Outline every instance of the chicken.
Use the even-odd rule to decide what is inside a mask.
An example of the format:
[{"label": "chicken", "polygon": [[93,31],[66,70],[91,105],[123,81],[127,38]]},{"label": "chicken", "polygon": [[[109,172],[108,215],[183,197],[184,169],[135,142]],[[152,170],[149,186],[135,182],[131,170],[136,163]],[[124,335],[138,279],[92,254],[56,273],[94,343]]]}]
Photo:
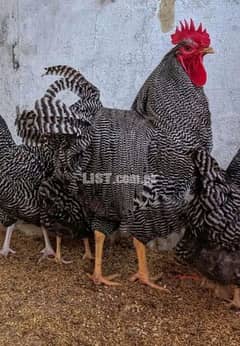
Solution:
[{"label": "chicken", "polygon": [[143,85],[134,102],[132,108],[152,123],[156,129],[156,135],[150,146],[148,154],[149,168],[151,175],[144,183],[142,193],[135,198],[134,221],[131,226],[138,222],[139,230],[144,229],[140,225],[144,225],[145,233],[149,234],[156,229],[161,237],[166,237],[174,232],[178,233],[185,224],[184,216],[195,185],[195,176],[192,164],[189,159],[188,152],[199,145],[210,151],[212,147],[212,139],[210,113],[208,107],[208,102],[202,87],[206,83],[207,75],[203,63],[203,56],[214,51],[209,47],[210,43],[209,35],[203,30],[201,24],[196,30],[192,19],[189,26],[185,20],[185,25],[181,23],[181,30],[177,29],[172,38],[172,42],[178,45],[169,52]]},{"label": "chicken", "polygon": [[231,304],[240,308],[240,227],[240,186],[235,183],[240,173],[239,166],[239,154],[237,154],[229,166],[226,172],[220,168],[216,160],[208,153],[204,150],[198,149],[193,155],[193,160],[196,168],[197,176],[197,188],[186,217],[188,224],[187,230],[183,238],[178,244],[176,248],[176,254],[179,259],[192,263],[203,275],[217,283],[228,285],[234,285],[234,298]]},{"label": "chicken", "polygon": [[[174,232],[179,232],[184,221],[182,215],[187,203],[186,196],[194,183],[194,171],[192,161],[188,154],[189,150],[200,145],[210,151],[212,144],[210,114],[207,100],[202,87],[206,81],[207,77],[203,62],[204,55],[211,52],[209,35],[201,26],[196,29],[192,20],[190,24],[186,23],[172,35],[172,41],[175,46],[165,57],[144,84],[137,96],[131,111],[109,109],[102,107],[95,88],[78,72],[66,66],[49,67],[46,74],[56,74],[68,79],[71,91],[79,90],[81,109],[73,114],[80,122],[79,126],[70,119],[65,118],[63,124],[61,119],[39,116],[32,125],[28,133],[39,133],[46,128],[48,133],[61,133],[61,127],[66,132],[67,124],[70,137],[75,131],[76,139],[67,150],[62,150],[62,155],[68,155],[68,164],[64,174],[71,178],[74,186],[82,185],[86,195],[86,203],[89,204],[96,196],[103,204],[108,219],[92,218],[91,227],[94,232],[96,244],[95,255],[95,268],[92,277],[94,283],[112,285],[117,284],[102,275],[102,256],[105,237],[116,228],[130,233],[133,237],[138,259],[138,271],[132,278],[152,287],[165,291],[167,290],[151,281],[147,266],[145,244],[157,237],[164,237]],[[90,104],[95,110],[88,119],[89,121],[84,130],[83,115]],[[147,182],[143,181],[147,174]]]},{"label": "chicken", "polygon": [[[35,133],[34,139],[37,137],[42,146],[31,147],[31,137],[28,137],[26,144],[16,145],[4,119],[0,115],[0,176],[1,180],[0,195],[0,221],[7,229],[6,235],[3,247],[0,252],[2,255],[7,256],[9,252],[14,252],[10,247],[10,241],[14,226],[17,220],[21,220],[41,226],[45,242],[45,247],[42,252],[44,257],[56,254],[52,248],[49,240],[47,231],[41,221],[41,216],[45,217],[40,205],[39,194],[39,189],[42,182],[52,176],[56,170],[55,166],[59,145],[65,142],[62,136],[47,138],[41,135],[37,136]],[[49,106],[53,115],[62,117],[66,114],[69,118],[70,115],[65,104],[55,100],[55,97],[48,95],[48,97],[44,97],[36,101],[35,108],[33,111],[25,111],[17,116],[16,122],[18,134],[24,137],[24,133],[28,130],[29,123],[34,122],[35,113],[44,115]],[[28,124],[24,121],[28,118]]]},{"label": "chicken", "polygon": [[[0,192],[0,221],[7,229],[4,243],[0,253],[5,256],[14,252],[10,247],[10,243],[11,237],[16,221],[20,219],[37,223],[38,215],[38,208],[36,198],[37,189],[42,179],[52,172],[53,168],[52,163],[53,149],[46,146],[39,148],[31,148],[25,145],[16,145],[4,119],[0,115],[0,177],[1,181]],[[46,246],[44,250],[46,254],[52,254],[53,250],[48,239],[47,233],[43,230]]]},{"label": "chicken", "polygon": [[233,301],[230,301],[230,306],[240,309],[240,250],[232,251],[228,251],[220,247],[211,249],[205,247],[201,249],[201,250],[198,256],[195,261],[196,268],[210,280],[218,284],[215,288],[215,294],[218,295],[219,285],[220,285],[227,289],[230,285],[234,287]]}]

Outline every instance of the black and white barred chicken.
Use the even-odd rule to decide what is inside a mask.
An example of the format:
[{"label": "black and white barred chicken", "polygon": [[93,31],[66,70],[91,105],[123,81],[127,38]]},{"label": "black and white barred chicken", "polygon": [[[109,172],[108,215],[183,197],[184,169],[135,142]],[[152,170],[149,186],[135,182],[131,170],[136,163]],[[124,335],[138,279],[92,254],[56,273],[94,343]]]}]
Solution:
[{"label": "black and white barred chicken", "polygon": [[[10,247],[10,243],[12,234],[15,224],[19,219],[31,223],[39,224],[39,210],[37,194],[42,180],[53,173],[53,161],[54,147],[45,146],[33,148],[26,145],[16,145],[4,119],[0,115],[0,178],[1,182],[0,187],[0,221],[7,229],[3,247],[0,252],[4,256],[14,252]],[[44,255],[52,255],[54,252],[51,246],[45,229],[43,229],[45,244]]]},{"label": "black and white barred chicken", "polygon": [[[71,90],[80,90],[80,108],[68,119],[37,116],[24,136],[34,138],[35,133],[63,133],[76,134],[76,138],[67,150],[62,150],[62,155],[67,152],[68,163],[64,174],[71,178],[72,186],[83,185],[89,204],[96,196],[103,204],[108,219],[102,219],[96,215],[91,224],[95,235],[96,244],[95,255],[95,268],[92,277],[95,283],[116,284],[102,275],[102,253],[105,236],[118,227],[129,232],[133,236],[137,254],[139,270],[132,278],[152,287],[165,290],[150,280],[146,261],[145,244],[157,237],[165,237],[174,232],[179,232],[184,222],[182,216],[187,204],[187,197],[194,181],[194,171],[192,161],[187,152],[200,145],[210,151],[212,144],[210,114],[207,100],[202,87],[206,81],[206,72],[202,62],[206,53],[212,53],[209,35],[201,26],[196,29],[192,20],[189,25],[186,21],[172,36],[172,41],[175,46],[164,58],[144,84],[135,100],[131,111],[109,109],[102,107],[96,87],[91,84],[78,72],[68,66],[56,66],[47,69],[47,74],[57,74],[67,79]],[[147,182],[143,180],[147,174]],[[86,112],[90,106],[91,112]]]},{"label": "black and white barred chicken", "polygon": [[197,187],[194,198],[191,202],[189,208],[186,218],[188,223],[187,230],[183,238],[176,247],[176,254],[178,258],[187,262],[193,263],[200,272],[209,279],[222,285],[235,285],[233,300],[231,304],[240,308],[240,187],[239,183],[240,169],[239,151],[230,164],[226,171],[220,168],[216,160],[208,153],[204,150],[198,149],[193,155],[193,161],[196,167],[197,181]]},{"label": "black and white barred chicken", "polygon": [[[45,242],[45,247],[42,252],[43,254],[42,258],[55,255],[56,262],[65,262],[61,257],[60,251],[59,238],[57,242],[57,254],[52,248],[48,237],[48,233],[46,227],[50,227],[48,231],[52,230],[47,221],[51,215],[49,210],[42,205],[44,188],[48,181],[60,171],[58,156],[59,145],[65,143],[66,136],[52,136],[47,138],[36,133],[34,139],[38,138],[39,146],[31,146],[31,137],[26,142],[26,144],[16,145],[4,119],[0,115],[0,166],[1,170],[0,175],[1,180],[0,193],[0,221],[7,229],[3,247],[0,252],[4,256],[15,252],[10,247],[11,236],[17,221],[20,220],[37,225],[41,226]],[[48,95],[47,97],[43,97],[36,101],[34,110],[28,111],[24,111],[17,116],[16,122],[18,134],[24,137],[23,132],[28,131],[27,127],[22,126],[22,121],[27,118],[31,124],[37,114],[46,117],[46,112],[50,107],[52,115],[62,117],[66,116],[69,117],[70,113],[64,103],[57,100],[52,96]],[[56,215],[54,219],[54,232],[58,234],[71,232],[67,224],[61,224]],[[89,245],[87,238],[84,241],[86,253],[86,257],[90,257]],[[80,224],[74,229],[78,229],[77,233],[83,234]],[[78,221],[80,218],[80,214],[78,214]]]}]

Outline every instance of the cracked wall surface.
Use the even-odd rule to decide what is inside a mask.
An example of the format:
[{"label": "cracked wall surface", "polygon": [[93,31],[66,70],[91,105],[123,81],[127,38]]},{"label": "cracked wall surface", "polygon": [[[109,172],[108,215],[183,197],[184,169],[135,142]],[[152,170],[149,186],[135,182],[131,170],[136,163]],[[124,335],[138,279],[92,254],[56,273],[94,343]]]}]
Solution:
[{"label": "cracked wall surface", "polygon": [[[59,64],[68,64],[80,69],[85,76],[100,88],[104,105],[111,107],[128,108],[141,85],[166,52],[171,48],[170,33],[162,34],[157,11],[159,0],[70,0],[66,1],[54,0],[43,0],[38,2],[33,0],[0,0],[0,76],[1,80],[0,91],[1,97],[0,112],[6,119],[13,133],[16,107],[32,107],[36,98],[40,96],[52,79],[40,77],[44,66]],[[210,101],[214,133],[214,153],[225,167],[240,145],[240,64],[239,60],[240,46],[239,36],[240,32],[239,16],[240,12],[240,2],[236,0],[176,0],[175,9],[175,21],[191,17],[197,22],[202,21],[209,31],[216,54],[205,58],[205,63],[208,73],[208,82],[205,89]]]}]

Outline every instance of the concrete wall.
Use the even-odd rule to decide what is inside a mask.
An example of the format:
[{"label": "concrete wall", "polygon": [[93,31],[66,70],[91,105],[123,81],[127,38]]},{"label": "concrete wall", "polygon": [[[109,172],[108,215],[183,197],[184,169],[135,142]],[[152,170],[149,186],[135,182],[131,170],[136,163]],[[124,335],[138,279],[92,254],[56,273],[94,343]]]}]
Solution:
[{"label": "concrete wall", "polygon": [[[7,120],[13,132],[16,106],[31,108],[35,99],[39,97],[50,82],[50,78],[41,79],[40,75],[44,66],[59,64],[68,64],[80,69],[87,78],[98,86],[102,92],[102,100],[106,106],[125,108],[129,107],[137,91],[147,76],[171,47],[169,33],[163,34],[160,30],[159,20],[156,14],[158,0],[43,0],[0,0],[0,79],[0,112]],[[239,22],[240,10],[240,0],[176,0],[175,21],[191,17],[197,22],[202,21],[211,35],[212,45],[218,54],[211,56],[207,56],[205,60],[209,78],[205,89],[210,101],[213,121],[215,154],[222,164],[226,165],[240,145],[240,60],[240,26]]]}]

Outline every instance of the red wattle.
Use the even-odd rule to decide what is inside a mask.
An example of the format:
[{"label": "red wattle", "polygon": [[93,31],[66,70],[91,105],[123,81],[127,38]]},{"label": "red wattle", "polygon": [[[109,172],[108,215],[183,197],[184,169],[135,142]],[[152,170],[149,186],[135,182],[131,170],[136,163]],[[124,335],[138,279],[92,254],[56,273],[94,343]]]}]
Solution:
[{"label": "red wattle", "polygon": [[179,61],[191,80],[194,85],[198,87],[200,87],[204,86],[207,80],[207,74],[205,68],[203,64],[203,56],[199,55],[197,55],[188,59],[184,59],[184,57],[180,56],[178,58]]}]

